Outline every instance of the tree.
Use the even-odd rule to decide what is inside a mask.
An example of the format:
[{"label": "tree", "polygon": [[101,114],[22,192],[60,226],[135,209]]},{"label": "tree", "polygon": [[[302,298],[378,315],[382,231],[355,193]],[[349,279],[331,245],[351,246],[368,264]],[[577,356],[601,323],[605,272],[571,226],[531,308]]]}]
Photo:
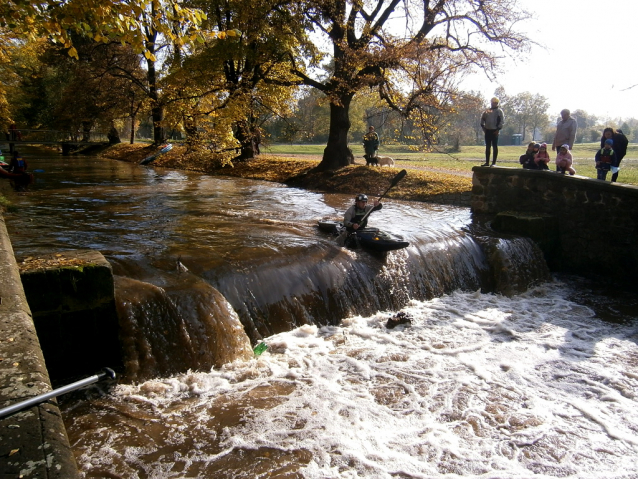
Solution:
[{"label": "tree", "polygon": [[443,129],[443,139],[450,144],[451,142],[457,152],[461,145],[474,144],[479,144],[482,140],[482,129],[480,123],[481,114],[485,110],[487,102],[481,93],[472,91],[459,94],[453,100],[453,110],[447,117],[447,122],[449,126]]},{"label": "tree", "polygon": [[436,2],[427,1],[417,5],[397,0],[378,0],[364,3],[358,0],[308,0],[305,5],[306,16],[315,29],[315,33],[322,36],[332,49],[325,55],[330,58],[329,76],[324,80],[312,77],[299,67],[292,70],[304,84],[317,88],[329,98],[331,110],[329,139],[319,169],[331,169],[347,165],[352,158],[348,148],[349,110],[354,94],[364,88],[375,88],[390,107],[414,119],[421,126],[425,141],[438,128],[432,120],[452,93],[451,80],[472,65],[490,71],[496,66],[497,56],[489,49],[494,45],[515,51],[525,47],[527,39],[512,29],[517,22],[527,18],[526,13],[517,11],[515,3],[509,0],[440,0]]},{"label": "tree", "polygon": [[199,38],[198,25],[205,17],[201,11],[184,7],[176,0],[71,0],[63,2],[56,0],[37,0],[28,2],[21,0],[5,0],[0,6],[0,27],[9,29],[15,37],[33,39],[44,36],[63,46],[71,57],[78,58],[78,51],[74,43],[74,38],[89,38],[96,42],[109,43],[114,41],[131,45],[135,52],[144,54],[147,64],[147,77],[146,92],[152,103],[155,143],[164,142],[163,121],[164,113],[160,90],[156,56],[160,48],[160,39],[167,39],[172,44],[180,47]]},{"label": "tree", "polygon": [[529,108],[528,123],[531,128],[531,139],[534,140],[538,132],[539,135],[548,125],[550,121],[548,115],[549,103],[547,98],[539,94],[534,94],[532,97],[532,101]]},{"label": "tree", "polygon": [[592,140],[590,141],[596,141],[602,134],[602,130],[600,130],[596,127],[599,120],[596,116],[592,115],[585,111],[580,109],[571,112],[571,116],[575,118],[578,126],[576,142],[580,143]]},{"label": "tree", "polygon": [[13,83],[17,82],[17,78],[10,67],[11,62],[9,53],[13,39],[11,34],[5,28],[0,28],[0,129],[6,131],[12,121],[9,106],[7,99],[7,86]]},{"label": "tree", "polygon": [[[290,57],[303,55],[299,41],[304,39],[303,25],[294,19],[294,10],[289,3],[278,0],[264,0],[257,2],[246,0],[196,0],[193,4],[207,13],[207,19],[201,26],[206,31],[215,30],[225,32],[220,39],[205,42],[195,47],[189,57],[184,59],[181,70],[173,72],[167,81],[173,86],[169,101],[180,110],[187,128],[191,130],[190,139],[196,141],[196,131],[209,122],[206,117],[214,115],[218,118],[215,122],[219,128],[219,117],[223,116],[231,119],[231,127],[239,153],[234,160],[242,160],[253,157],[258,148],[263,122],[272,115],[280,115],[291,107],[292,87],[296,82],[290,73],[291,65]],[[307,43],[306,51],[311,48]]]},{"label": "tree", "polygon": [[528,92],[521,93],[508,98],[506,107],[510,116],[511,121],[518,125],[518,133],[522,134],[522,141],[525,142],[527,137],[527,132],[531,131],[531,138],[534,139],[536,132],[546,127],[549,122],[549,118],[547,114],[549,107],[549,102],[544,96],[537,94],[532,94]]},{"label": "tree", "polygon": [[118,43],[102,44],[80,38],[74,41],[81,60],[72,59],[61,46],[42,40],[36,41],[16,42],[12,49],[12,63],[6,68],[11,70],[16,78],[12,89],[12,115],[27,127],[61,129],[75,132],[82,131],[85,139],[95,125],[107,130],[117,121],[128,116],[133,85],[119,74],[122,69],[136,71],[139,78],[144,76],[137,57],[129,46]]},{"label": "tree", "polygon": [[[178,1],[148,0],[123,1],[115,0],[70,0],[66,1],[54,0],[4,0],[0,5],[0,27],[8,29],[15,36],[32,40],[42,37],[50,38],[53,42],[64,46],[71,57],[78,58],[77,50],[73,45],[73,34],[90,37],[97,42],[117,41],[127,43],[138,53],[145,52],[149,39],[144,28],[150,22],[155,30],[169,38],[175,37],[176,24],[182,25],[183,35],[175,39],[180,42],[187,38],[192,40],[197,34],[197,26],[204,17],[200,11],[183,7]],[[143,14],[147,11],[152,11],[157,14],[150,19]]]}]

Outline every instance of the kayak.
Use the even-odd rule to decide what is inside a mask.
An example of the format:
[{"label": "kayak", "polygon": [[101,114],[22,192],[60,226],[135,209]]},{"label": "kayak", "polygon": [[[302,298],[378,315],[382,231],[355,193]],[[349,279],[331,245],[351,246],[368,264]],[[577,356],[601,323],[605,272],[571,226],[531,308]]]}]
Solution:
[{"label": "kayak", "polygon": [[173,148],[173,144],[167,143],[169,144],[162,145],[162,146],[159,151],[155,154],[145,158],[138,164],[142,165],[145,165],[152,162],[153,161],[158,157],[163,154],[169,151]]},{"label": "kayak", "polygon": [[[404,240],[401,236],[382,231],[377,228],[362,228],[348,235],[344,245],[350,248],[355,248],[359,247],[376,252],[383,252],[401,249],[408,247],[410,242]],[[318,221],[318,226],[320,230],[336,235],[345,234],[345,228],[341,222],[329,220]]]},{"label": "kayak", "polygon": [[30,184],[33,180],[33,175],[30,173],[12,173],[3,169],[5,168],[0,167],[0,178],[6,178],[14,181],[21,184]]}]

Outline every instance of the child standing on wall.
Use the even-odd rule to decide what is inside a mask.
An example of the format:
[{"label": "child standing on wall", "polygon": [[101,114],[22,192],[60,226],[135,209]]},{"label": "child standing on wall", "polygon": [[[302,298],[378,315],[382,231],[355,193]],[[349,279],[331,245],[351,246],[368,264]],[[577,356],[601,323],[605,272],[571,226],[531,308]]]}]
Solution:
[{"label": "child standing on wall", "polygon": [[549,155],[547,151],[547,143],[542,143],[538,152],[535,156],[534,160],[535,166],[536,164],[536,169],[543,170],[549,170],[548,164],[550,160]]},{"label": "child standing on wall", "polygon": [[572,166],[573,164],[573,158],[572,154],[569,150],[569,145],[563,144],[560,148],[558,154],[556,158],[556,171],[564,174],[568,171],[570,175],[574,175],[576,172]]},{"label": "child standing on wall", "polygon": [[611,170],[612,165],[617,165],[617,159],[614,150],[612,149],[613,145],[613,139],[607,139],[604,143],[604,148],[600,149],[596,154],[595,158],[595,162],[597,171],[597,179],[602,180],[606,180],[607,173]]}]

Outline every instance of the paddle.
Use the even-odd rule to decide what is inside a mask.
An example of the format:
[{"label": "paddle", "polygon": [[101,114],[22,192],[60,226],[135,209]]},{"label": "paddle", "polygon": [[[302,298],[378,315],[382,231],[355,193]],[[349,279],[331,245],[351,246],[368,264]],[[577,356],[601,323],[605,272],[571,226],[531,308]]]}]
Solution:
[{"label": "paddle", "polygon": [[[406,176],[407,172],[406,169],[402,170],[395,176],[390,185],[386,190],[378,199],[379,203],[381,200],[389,191],[391,189],[398,184],[398,182]],[[360,224],[363,224],[367,218],[373,210],[374,209],[370,209],[363,217],[360,222]]]},{"label": "paddle", "polygon": [[[393,179],[389,187],[383,193],[378,199],[379,201],[395,186],[406,176],[407,172],[405,169],[399,172]],[[345,244],[346,238],[352,234],[356,233],[356,230],[352,232],[346,232],[345,228],[343,232],[337,239],[337,243],[342,246]],[[370,209],[363,217],[360,222],[362,225],[364,222],[373,210],[374,209]]]}]

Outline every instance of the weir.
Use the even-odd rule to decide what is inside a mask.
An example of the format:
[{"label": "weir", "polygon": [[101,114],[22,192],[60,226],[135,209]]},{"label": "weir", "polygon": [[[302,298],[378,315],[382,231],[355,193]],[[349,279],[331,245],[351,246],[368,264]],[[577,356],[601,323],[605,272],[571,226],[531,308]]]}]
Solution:
[{"label": "weir", "polygon": [[335,325],[348,316],[373,314],[379,311],[398,311],[413,299],[426,300],[459,290],[490,292],[509,295],[525,291],[531,286],[550,278],[540,249],[530,239],[495,235],[476,226],[474,231],[439,231],[403,250],[378,255],[341,248],[326,234],[322,243],[307,248],[297,257],[280,256],[247,261],[242,267],[223,273],[218,270],[203,271],[200,276],[188,271],[188,263],[180,264],[172,271],[135,280],[122,277],[116,278],[116,296],[123,335],[127,379],[137,381],[191,370],[206,370],[232,361],[251,357],[250,346],[269,336],[305,325]]},{"label": "weir", "polygon": [[[457,290],[493,292],[511,296],[549,278],[549,271],[538,246],[529,238],[497,233],[469,218],[468,209],[422,205],[393,201],[371,219],[381,226],[391,219],[393,228],[410,242],[409,248],[380,255],[338,247],[333,237],[316,229],[317,218],[333,217],[352,201],[342,195],[323,195],[260,182],[212,179],[189,173],[157,173],[130,165],[69,159],[59,174],[47,164],[44,168],[53,172],[39,188],[20,198],[22,210],[29,210],[29,218],[19,215],[10,217],[18,256],[82,248],[100,250],[113,267],[123,367],[118,373],[125,384],[192,371],[204,371],[252,358],[252,347],[261,339],[305,325],[336,325],[349,316],[368,316],[384,310],[389,316],[412,301],[439,297]],[[67,172],[77,163],[83,167],[70,183]]]},{"label": "weir", "polygon": [[305,324],[335,325],[348,316],[398,311],[412,300],[426,300],[459,290],[515,294],[549,278],[549,271],[538,246],[528,238],[497,233],[471,219],[466,208],[391,201],[371,218],[372,225],[392,224],[393,231],[411,242],[407,249],[381,254],[341,248],[332,236],[317,229],[317,221],[343,212],[353,199],[343,195],[325,195],[269,183],[211,178],[195,173],[151,170],[125,163],[78,158],[56,159],[39,164],[48,172],[29,195],[20,198],[22,208],[30,214],[11,217],[18,257],[82,248],[100,251],[113,267],[124,369],[124,380],[133,382],[186,371],[207,369],[250,357],[251,347],[264,338]]},{"label": "weir", "polygon": [[[504,231],[534,237],[542,245],[552,270],[568,271],[587,276],[594,274],[623,281],[627,285],[636,285],[638,277],[638,187],[583,177],[563,175],[550,171],[537,171],[500,167],[496,168],[474,167],[473,172],[472,211],[478,216],[485,216],[495,220],[495,224]],[[538,223],[538,227],[530,227],[533,222]],[[497,217],[509,214],[507,219]]]}]

